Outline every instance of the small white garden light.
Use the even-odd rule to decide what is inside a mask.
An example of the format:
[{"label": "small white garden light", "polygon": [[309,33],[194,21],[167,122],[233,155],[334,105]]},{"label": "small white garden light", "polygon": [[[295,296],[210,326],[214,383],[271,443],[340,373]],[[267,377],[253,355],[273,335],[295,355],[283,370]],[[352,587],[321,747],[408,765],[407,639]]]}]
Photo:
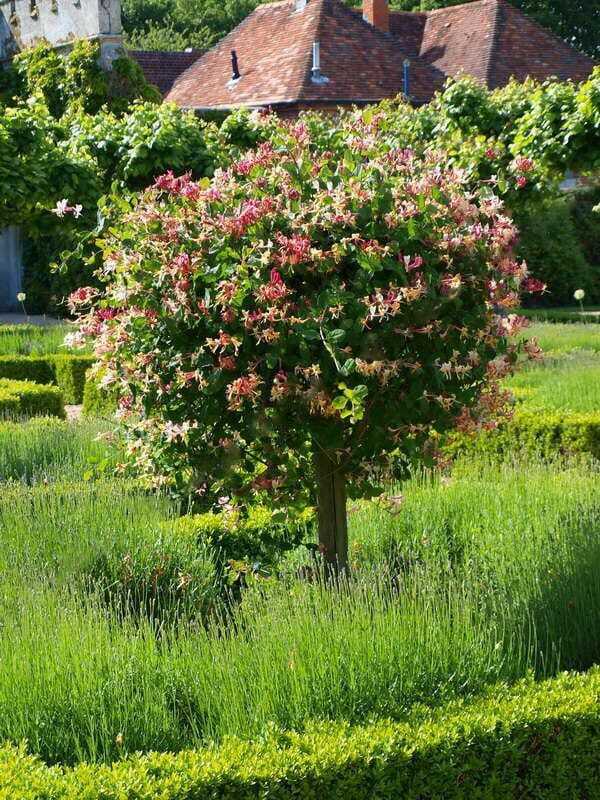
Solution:
[{"label": "small white garden light", "polygon": [[19,302],[22,308],[23,312],[23,313],[29,322],[29,318],[25,307],[26,293],[22,292],[18,292],[16,296],[17,301]]},{"label": "small white garden light", "polygon": [[584,311],[583,301],[585,297],[585,291],[582,289],[578,289],[574,292],[573,296],[575,300],[579,302],[582,314]]}]

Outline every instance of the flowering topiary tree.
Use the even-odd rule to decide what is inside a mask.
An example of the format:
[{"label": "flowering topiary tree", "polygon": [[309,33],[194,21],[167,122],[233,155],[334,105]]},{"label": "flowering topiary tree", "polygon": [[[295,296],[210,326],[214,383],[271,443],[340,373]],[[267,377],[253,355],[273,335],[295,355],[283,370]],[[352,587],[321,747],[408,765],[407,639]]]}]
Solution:
[{"label": "flowering topiary tree", "polygon": [[83,288],[71,296],[71,306],[80,311],[81,335],[94,336],[103,384],[118,388],[119,414],[130,430],[130,452],[138,469],[185,492],[229,501],[264,494],[283,509],[317,498],[320,548],[328,562],[347,564],[346,493],[376,492],[414,458],[434,458],[435,432],[487,424],[487,415],[506,403],[495,382],[510,371],[518,352],[505,338],[525,322],[514,315],[495,313],[518,305],[519,291],[540,288],[511,255],[517,231],[490,188],[473,193],[460,170],[446,168],[443,152],[420,160],[409,150],[382,146],[367,125],[355,117],[348,129],[327,133],[327,150],[303,121],[277,127],[271,139],[205,183],[167,173],[158,179],[105,242],[104,292]]}]

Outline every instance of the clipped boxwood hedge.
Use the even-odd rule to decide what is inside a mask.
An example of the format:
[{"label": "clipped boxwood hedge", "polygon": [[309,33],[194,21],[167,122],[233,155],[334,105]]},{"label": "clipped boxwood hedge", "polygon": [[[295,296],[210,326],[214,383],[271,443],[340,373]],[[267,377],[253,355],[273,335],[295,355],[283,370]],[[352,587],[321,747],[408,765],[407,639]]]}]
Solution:
[{"label": "clipped boxwood hedge", "polygon": [[113,417],[117,408],[117,399],[115,393],[109,390],[101,388],[98,377],[88,377],[85,383],[83,394],[83,405],[82,412],[85,417],[100,417],[102,418]]},{"label": "clipped boxwood hedge", "polygon": [[7,417],[21,416],[25,417],[46,415],[64,418],[65,414],[63,395],[58,387],[36,383],[31,381],[16,381],[0,378],[0,417]]},{"label": "clipped boxwood hedge", "polygon": [[497,430],[480,432],[474,435],[455,434],[450,437],[447,448],[451,454],[475,453],[497,457],[507,457],[524,453],[550,459],[559,455],[588,454],[600,459],[600,412],[584,413],[556,412],[539,409],[522,410],[518,409],[511,421],[500,426]]},{"label": "clipped boxwood hedge", "polygon": [[82,402],[84,390],[86,372],[94,362],[93,356],[70,354],[65,353],[42,356],[0,356],[0,378],[31,381],[42,384],[55,384],[61,389],[65,402],[69,404],[77,404]]},{"label": "clipped boxwood hedge", "polygon": [[302,733],[272,732],[258,743],[229,739],[219,746],[176,754],[166,753],[137,754],[109,765],[80,764],[72,768],[48,767],[22,748],[6,745],[0,749],[0,796],[17,800],[149,800],[156,798],[163,800],[313,800],[319,798],[330,800],[535,800],[597,800],[600,796],[600,706],[600,671],[595,670],[587,675],[565,675],[538,684],[526,680],[511,689],[497,687],[484,697],[472,702],[455,702],[437,711],[417,710],[407,723],[383,721],[357,728],[338,722],[309,724]]},{"label": "clipped boxwood hedge", "polygon": [[312,529],[314,522],[314,510],[307,509],[294,519],[279,519],[277,513],[263,506],[251,506],[246,511],[246,515],[208,512],[201,514],[184,516],[165,523],[165,527],[171,530],[176,536],[193,540],[197,546],[209,546],[220,562],[234,561],[241,562],[259,569],[270,569],[276,565],[284,553],[291,551],[302,544],[315,539]]},{"label": "clipped boxwood hedge", "polygon": [[54,372],[54,381],[62,391],[65,398],[65,402],[69,404],[77,404],[82,403],[87,372],[96,359],[92,356],[66,354],[62,354],[52,357]]}]

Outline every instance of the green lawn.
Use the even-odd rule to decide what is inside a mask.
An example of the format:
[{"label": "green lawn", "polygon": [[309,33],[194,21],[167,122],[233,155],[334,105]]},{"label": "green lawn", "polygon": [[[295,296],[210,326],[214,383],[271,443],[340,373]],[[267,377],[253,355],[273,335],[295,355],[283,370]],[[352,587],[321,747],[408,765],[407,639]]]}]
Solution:
[{"label": "green lawn", "polygon": [[35,325],[16,325],[0,324],[0,355],[45,355],[69,351],[63,346],[65,335],[73,330],[72,326],[62,324],[58,325],[39,326]]},{"label": "green lawn", "polygon": [[537,338],[544,353],[544,361],[525,364],[517,374],[506,382],[507,387],[515,390],[515,394],[527,407],[561,411],[584,412],[600,412],[600,326],[581,324],[565,324],[535,323],[525,331],[524,338]]}]

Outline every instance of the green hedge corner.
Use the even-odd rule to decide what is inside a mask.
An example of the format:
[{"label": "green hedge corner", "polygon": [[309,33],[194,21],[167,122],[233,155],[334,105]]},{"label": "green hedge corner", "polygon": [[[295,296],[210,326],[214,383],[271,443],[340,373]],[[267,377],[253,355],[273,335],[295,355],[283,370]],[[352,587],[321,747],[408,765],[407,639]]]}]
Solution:
[{"label": "green hedge corner", "polygon": [[62,391],[65,404],[78,404],[82,402],[84,390],[86,372],[94,362],[94,358],[90,356],[64,353],[45,356],[0,356],[0,378],[22,381],[32,381],[39,384],[55,384]]},{"label": "green hedge corner", "polygon": [[476,434],[451,434],[447,444],[447,450],[453,455],[472,453],[494,457],[510,457],[520,454],[533,455],[548,459],[561,455],[570,456],[586,454],[600,459],[600,413],[550,412],[542,409],[536,410],[516,410],[512,420],[493,431],[483,431]]},{"label": "green hedge corner", "polygon": [[58,387],[36,383],[32,381],[19,381],[0,378],[0,417],[12,417],[17,416],[28,417],[45,415],[65,418],[64,399],[61,391]]}]

